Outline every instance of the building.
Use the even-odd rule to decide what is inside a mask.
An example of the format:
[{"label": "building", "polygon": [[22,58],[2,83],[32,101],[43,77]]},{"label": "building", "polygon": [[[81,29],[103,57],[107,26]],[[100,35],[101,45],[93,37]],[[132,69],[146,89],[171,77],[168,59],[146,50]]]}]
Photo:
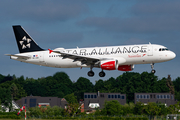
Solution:
[{"label": "building", "polygon": [[120,101],[118,102],[123,105],[126,103],[126,94],[116,93],[100,93],[98,90],[98,93],[84,93],[84,109],[86,110],[93,109],[97,108],[102,109],[104,106],[105,101],[109,101],[114,100]]},{"label": "building", "polygon": [[6,105],[1,104],[1,108],[2,108],[0,111],[10,112],[15,111],[21,108],[19,106],[13,99],[12,101],[12,106],[11,111],[9,111],[9,107],[4,106]]},{"label": "building", "polygon": [[149,102],[162,103],[168,106],[171,105],[176,104],[176,102],[174,98],[174,94],[168,93],[134,93],[134,100],[135,104],[138,102],[143,102],[141,103],[147,104]]},{"label": "building", "polygon": [[26,105],[26,107],[34,107],[38,106],[40,107],[45,106],[49,106],[53,107],[54,106],[58,106],[64,108],[66,107],[68,103],[64,98],[53,97],[49,97],[33,96],[26,96],[28,97],[24,97],[16,101],[17,104],[22,105],[20,106]]}]

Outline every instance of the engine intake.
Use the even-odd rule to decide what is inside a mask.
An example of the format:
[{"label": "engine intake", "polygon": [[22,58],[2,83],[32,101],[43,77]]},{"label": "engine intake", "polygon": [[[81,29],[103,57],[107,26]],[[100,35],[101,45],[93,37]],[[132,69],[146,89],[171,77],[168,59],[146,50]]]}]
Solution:
[{"label": "engine intake", "polygon": [[116,70],[118,67],[117,62],[115,60],[111,60],[109,61],[101,61],[101,66],[100,66],[102,70]]}]

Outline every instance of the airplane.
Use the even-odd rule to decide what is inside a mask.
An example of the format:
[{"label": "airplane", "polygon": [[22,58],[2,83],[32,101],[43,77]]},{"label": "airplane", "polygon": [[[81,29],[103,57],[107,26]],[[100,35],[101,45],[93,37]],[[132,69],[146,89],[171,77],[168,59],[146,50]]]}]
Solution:
[{"label": "airplane", "polygon": [[105,70],[112,70],[127,71],[131,71],[134,69],[134,65],[139,64],[150,64],[152,69],[151,72],[153,73],[157,72],[154,69],[154,64],[157,63],[168,61],[173,59],[177,56],[176,55],[175,53],[167,49],[165,46],[154,44],[148,43],[150,44],[131,45],[117,46],[99,47],[79,48],[78,47],[73,49],[57,48],[53,50],[50,49],[46,50],[41,48],[20,25],[14,25],[13,28],[18,48],[20,53],[16,54],[6,54],[11,59],[27,63],[35,64],[37,65],[50,67],[61,68],[75,68],[80,67],[78,68],[87,67],[91,69],[88,73],[89,78],[94,76],[93,68],[100,68],[102,72],[98,72],[100,77],[104,77],[105,75],[104,69]]}]

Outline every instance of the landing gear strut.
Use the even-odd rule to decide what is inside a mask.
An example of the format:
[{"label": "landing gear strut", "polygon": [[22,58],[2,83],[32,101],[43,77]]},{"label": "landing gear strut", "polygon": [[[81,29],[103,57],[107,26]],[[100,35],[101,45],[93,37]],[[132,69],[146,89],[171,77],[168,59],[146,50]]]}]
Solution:
[{"label": "landing gear strut", "polygon": [[[93,77],[94,75],[94,71],[93,73],[92,68],[95,66],[91,65],[90,67],[90,71],[87,73],[89,77]],[[103,77],[105,76],[105,72],[102,70],[103,71],[99,72],[99,76],[102,77]]]},{"label": "landing gear strut", "polygon": [[102,77],[106,76],[105,75],[105,72],[102,70],[103,71],[99,72],[99,76]]},{"label": "landing gear strut", "polygon": [[90,71],[88,72],[88,76],[91,77],[95,76],[94,75],[94,72],[92,71],[93,65],[90,66]]},{"label": "landing gear strut", "polygon": [[154,63],[151,64],[151,70],[152,68],[151,73],[155,74],[153,73],[157,72],[154,70]]}]

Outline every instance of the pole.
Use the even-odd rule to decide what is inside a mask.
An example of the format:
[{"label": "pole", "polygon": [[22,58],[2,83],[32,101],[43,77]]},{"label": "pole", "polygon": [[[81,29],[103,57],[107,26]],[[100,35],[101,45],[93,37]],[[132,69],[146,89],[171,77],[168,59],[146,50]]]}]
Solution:
[{"label": "pole", "polygon": [[25,108],[25,120],[26,120],[26,106]]}]

